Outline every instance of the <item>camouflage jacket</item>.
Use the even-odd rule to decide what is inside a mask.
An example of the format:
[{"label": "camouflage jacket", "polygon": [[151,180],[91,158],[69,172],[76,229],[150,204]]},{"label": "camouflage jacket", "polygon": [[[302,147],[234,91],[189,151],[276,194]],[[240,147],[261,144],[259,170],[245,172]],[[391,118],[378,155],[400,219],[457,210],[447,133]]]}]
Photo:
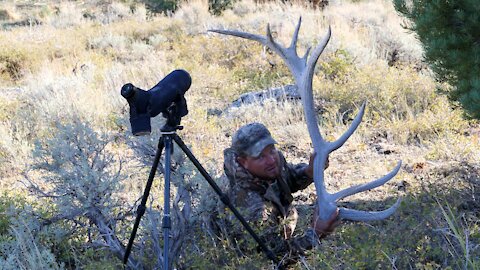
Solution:
[{"label": "camouflage jacket", "polygon": [[236,161],[236,154],[230,149],[224,150],[224,170],[229,182],[229,188],[228,195],[232,203],[249,223],[253,227],[276,254],[283,257],[287,254],[295,254],[302,253],[303,250],[311,248],[318,240],[313,230],[308,230],[301,236],[294,236],[294,233],[298,218],[298,212],[292,204],[293,200],[292,193],[307,188],[313,181],[304,172],[305,168],[307,164],[292,165],[287,163],[283,155],[279,151],[281,171],[281,176],[277,179],[273,181],[258,178],[253,176]]}]

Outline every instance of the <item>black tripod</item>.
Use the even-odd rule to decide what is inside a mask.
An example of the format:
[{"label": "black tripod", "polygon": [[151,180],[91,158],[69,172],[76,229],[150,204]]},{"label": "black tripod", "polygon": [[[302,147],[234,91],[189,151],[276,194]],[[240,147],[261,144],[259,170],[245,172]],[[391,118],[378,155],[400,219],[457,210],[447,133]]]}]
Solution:
[{"label": "black tripod", "polygon": [[[279,261],[273,253],[257,235],[232,204],[229,199],[221,190],[212,178],[191,152],[182,140],[176,133],[176,130],[180,130],[184,127],[179,126],[180,118],[175,117],[175,114],[170,113],[167,118],[167,124],[161,128],[161,133],[156,154],[142,198],[140,205],[138,206],[136,219],[134,225],[125,253],[123,263],[127,264],[129,256],[140,220],[146,209],[145,207],[162,152],[165,147],[165,165],[164,175],[165,179],[164,198],[164,216],[162,220],[162,227],[164,231],[164,270],[169,270],[168,256],[169,248],[169,232],[171,228],[170,211],[170,165],[173,146],[172,139],[182,150],[219,196],[222,202],[233,212],[236,217],[255,240],[266,255],[270,259],[277,265],[279,265]],[[284,269],[280,265],[278,269]]]}]

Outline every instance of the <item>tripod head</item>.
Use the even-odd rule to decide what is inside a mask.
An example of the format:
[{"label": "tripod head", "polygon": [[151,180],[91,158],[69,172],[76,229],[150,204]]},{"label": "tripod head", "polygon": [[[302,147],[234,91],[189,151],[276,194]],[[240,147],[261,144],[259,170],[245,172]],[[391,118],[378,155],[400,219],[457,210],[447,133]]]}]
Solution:
[{"label": "tripod head", "polygon": [[180,126],[180,124],[182,116],[181,111],[183,111],[186,106],[186,101],[187,100],[183,99],[181,101],[174,103],[172,103],[162,115],[166,120],[166,122],[162,128],[161,126],[161,131],[164,132],[174,132],[177,130],[182,130],[184,126]]}]

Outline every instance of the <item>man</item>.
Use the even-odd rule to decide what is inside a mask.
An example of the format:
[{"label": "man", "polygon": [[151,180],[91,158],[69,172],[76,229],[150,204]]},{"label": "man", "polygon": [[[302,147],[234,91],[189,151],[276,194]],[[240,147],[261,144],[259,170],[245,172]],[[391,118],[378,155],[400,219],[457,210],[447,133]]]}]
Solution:
[{"label": "man", "polygon": [[246,219],[255,227],[260,227],[261,236],[276,254],[282,256],[287,254],[294,255],[302,254],[304,250],[312,248],[318,242],[318,238],[332,232],[336,225],[337,212],[327,221],[320,221],[317,217],[317,208],[314,213],[310,228],[305,231],[302,236],[296,236],[294,232],[298,221],[298,212],[292,204],[293,200],[292,193],[305,189],[313,182],[313,165],[314,153],[310,158],[309,164],[292,165],[287,163],[283,155],[275,147],[276,142],[263,124],[257,123],[251,123],[242,127],[233,135],[231,147],[224,151],[224,165],[225,173],[229,180],[230,189],[228,194],[232,202],[242,213]]}]

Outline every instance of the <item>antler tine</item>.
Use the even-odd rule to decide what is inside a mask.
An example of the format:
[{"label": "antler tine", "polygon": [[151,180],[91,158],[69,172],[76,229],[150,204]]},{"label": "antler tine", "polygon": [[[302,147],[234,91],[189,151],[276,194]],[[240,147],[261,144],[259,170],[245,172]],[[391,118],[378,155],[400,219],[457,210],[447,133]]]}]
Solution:
[{"label": "antler tine", "polygon": [[221,34],[234,36],[251,40],[259,42],[264,45],[266,45],[267,41],[266,38],[260,35],[253,34],[239,31],[226,30],[214,29],[209,29],[208,32],[213,32]]},{"label": "antler tine", "polygon": [[[282,46],[273,39],[271,32],[270,26],[268,23],[267,28],[267,35],[266,33],[267,41],[266,46],[267,46],[278,54],[285,62],[294,76],[295,80],[300,80],[301,75],[304,69],[306,62],[306,58],[300,58],[296,51],[296,45],[287,48]],[[296,43],[297,38],[293,37],[292,42]]]},{"label": "antler tine", "polygon": [[355,131],[358,127],[362,120],[365,111],[366,103],[367,102],[364,102],[356,116],[352,122],[349,128],[345,131],[343,135],[333,142],[332,141],[329,145],[330,151],[333,151],[341,147],[350,137]]},{"label": "antler tine", "polygon": [[270,24],[267,24],[266,35],[266,43],[263,44],[265,45],[274,51],[282,58],[288,63],[287,58],[288,60],[287,56],[286,49],[284,48],[274,40],[274,39],[271,32]]},{"label": "antler tine", "polygon": [[289,47],[289,48],[293,48],[296,51],[297,42],[299,33],[299,31],[301,24],[301,22],[302,20],[300,15],[299,19],[298,24],[297,22],[296,28],[293,35],[291,43]]},{"label": "antler tine", "polygon": [[[313,52],[306,65],[306,68],[301,79],[298,80],[299,88],[301,83],[305,89],[302,93],[302,99],[308,130],[314,146],[315,152],[327,145],[329,144],[323,139],[318,126],[316,113],[314,107],[313,98],[312,79],[313,81],[314,70],[319,57],[328,43],[331,35],[331,31],[330,27],[326,34],[321,43],[316,46]],[[310,47],[303,59],[307,59]],[[334,151],[329,148],[328,153]]]},{"label": "antler tine", "polygon": [[[289,49],[292,49],[296,54],[297,52],[297,46],[299,31],[301,26],[302,18],[301,16],[300,16],[293,35],[291,43],[289,47]],[[308,47],[303,57],[300,58],[305,61],[306,61],[311,49],[311,47]]]},{"label": "antler tine", "polygon": [[317,62],[319,58],[329,41],[331,36],[331,27],[329,26],[326,34],[322,40],[315,48],[311,55],[311,56],[308,61],[307,68],[307,73],[309,77],[313,77],[314,70]]},{"label": "antler tine", "polygon": [[207,30],[210,32],[213,32],[221,34],[234,36],[247,39],[256,41],[269,48],[279,55],[286,63],[296,79],[298,79],[307,60],[299,58],[296,52],[295,48],[285,48],[275,41],[273,37],[271,31],[270,26],[268,23],[265,37],[264,36],[238,31],[227,30],[211,29]]},{"label": "antler tine", "polygon": [[401,167],[402,162],[400,161],[399,161],[396,167],[390,172],[384,176],[378,179],[365,184],[354,186],[343,190],[336,193],[332,195],[332,197],[335,201],[339,201],[338,200],[355,194],[361,192],[376,188],[384,184],[394,177],[398,172]]},{"label": "antler tine", "polygon": [[388,209],[381,211],[362,211],[344,208],[340,208],[339,211],[339,218],[341,219],[345,219],[353,221],[365,221],[382,220],[387,218],[393,214],[397,209],[400,205],[401,201],[401,198],[398,198],[395,204],[388,208]]}]

